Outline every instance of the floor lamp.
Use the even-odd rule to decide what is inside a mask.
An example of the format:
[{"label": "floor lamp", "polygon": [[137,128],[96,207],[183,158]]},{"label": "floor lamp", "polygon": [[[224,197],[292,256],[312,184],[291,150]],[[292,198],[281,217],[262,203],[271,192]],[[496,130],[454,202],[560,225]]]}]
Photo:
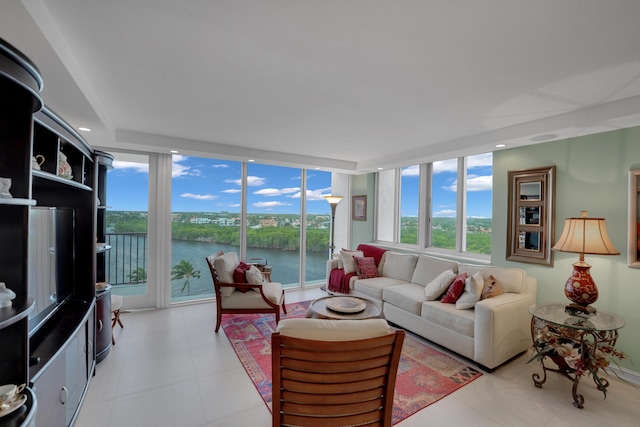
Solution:
[{"label": "floor lamp", "polygon": [[331,206],[331,226],[330,249],[330,259],[334,258],[333,257],[335,246],[334,241],[335,225],[334,227],[335,219],[335,213],[338,203],[342,200],[343,196],[336,196],[328,195],[324,197]]}]

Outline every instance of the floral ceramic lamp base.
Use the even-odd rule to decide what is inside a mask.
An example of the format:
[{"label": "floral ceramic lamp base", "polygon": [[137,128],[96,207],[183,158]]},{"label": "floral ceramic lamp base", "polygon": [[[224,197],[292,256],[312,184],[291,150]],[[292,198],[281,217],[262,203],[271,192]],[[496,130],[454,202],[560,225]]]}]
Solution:
[{"label": "floral ceramic lamp base", "polygon": [[590,274],[590,270],[591,266],[585,262],[574,263],[572,275],[566,282],[564,290],[565,296],[573,303],[566,306],[566,312],[575,315],[591,315],[596,313],[596,308],[590,305],[594,303],[598,297],[598,289],[593,279]]}]

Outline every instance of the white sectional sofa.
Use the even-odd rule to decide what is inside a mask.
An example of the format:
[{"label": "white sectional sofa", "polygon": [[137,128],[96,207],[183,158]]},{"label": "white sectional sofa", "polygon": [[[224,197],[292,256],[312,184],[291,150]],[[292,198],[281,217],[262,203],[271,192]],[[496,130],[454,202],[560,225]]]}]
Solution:
[{"label": "white sectional sofa", "polygon": [[[349,279],[350,294],[371,299],[382,305],[383,311],[388,321],[434,342],[476,362],[487,370],[491,370],[531,347],[529,306],[536,303],[537,281],[521,269],[465,264],[424,255],[386,251],[377,265],[378,277],[359,279],[357,274]],[[465,304],[442,303],[439,299],[427,300],[427,289],[433,297],[434,286],[450,273],[440,274],[450,269],[456,275],[467,273],[468,277],[463,297],[470,308],[462,308]],[[503,290],[501,294],[475,302],[473,286],[476,294],[479,281],[487,281],[491,275]],[[342,267],[339,256],[327,262],[327,281],[332,270]]]}]

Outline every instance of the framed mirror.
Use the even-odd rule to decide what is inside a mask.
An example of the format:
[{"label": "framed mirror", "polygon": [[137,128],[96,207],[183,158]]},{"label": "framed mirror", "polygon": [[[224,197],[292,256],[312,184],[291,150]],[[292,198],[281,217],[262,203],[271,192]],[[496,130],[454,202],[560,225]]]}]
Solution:
[{"label": "framed mirror", "polygon": [[514,171],[508,171],[508,207],[507,260],[553,266],[553,254],[551,250],[554,238],[554,208],[555,186],[555,166]]},{"label": "framed mirror", "polygon": [[634,268],[640,268],[640,207],[639,203],[640,187],[640,169],[638,169],[629,171],[629,191],[628,214],[628,266]]}]

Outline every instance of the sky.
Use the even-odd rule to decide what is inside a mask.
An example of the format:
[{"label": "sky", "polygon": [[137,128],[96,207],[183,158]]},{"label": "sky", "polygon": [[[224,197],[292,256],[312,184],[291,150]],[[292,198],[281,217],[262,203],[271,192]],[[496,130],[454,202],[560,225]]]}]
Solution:
[{"label": "sky", "polygon": [[[240,212],[241,162],[173,155],[172,212]],[[300,212],[301,169],[248,163],[248,213],[273,213],[294,214]],[[128,161],[115,160],[113,169],[107,172],[107,205],[113,210],[148,211],[148,164]],[[468,157],[467,186],[467,217],[491,218],[492,160],[491,153]],[[457,180],[457,162],[453,159],[434,163],[433,194],[433,216],[450,217],[455,216]],[[330,214],[330,208],[323,196],[331,194],[331,173],[323,171],[307,170],[307,214]],[[402,169],[402,191],[401,216],[416,216],[418,211],[418,166],[410,166]]]}]

